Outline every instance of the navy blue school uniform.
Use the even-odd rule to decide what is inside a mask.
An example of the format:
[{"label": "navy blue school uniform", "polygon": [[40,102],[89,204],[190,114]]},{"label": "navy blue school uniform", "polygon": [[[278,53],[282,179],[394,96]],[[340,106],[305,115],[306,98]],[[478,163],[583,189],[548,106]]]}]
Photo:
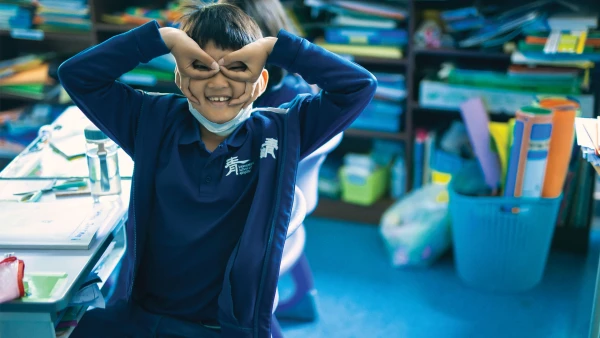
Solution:
[{"label": "navy blue school uniform", "polygon": [[286,74],[280,82],[276,84],[270,84],[262,95],[256,99],[253,105],[255,107],[278,107],[282,104],[292,101],[298,94],[311,94],[313,91],[311,87],[299,76],[295,74]]},{"label": "navy blue school uniform", "polygon": [[121,75],[154,58],[169,52],[161,37],[156,22],[151,22],[81,52],[61,65],[59,75],[62,84],[73,100],[88,118],[124,149],[135,161],[127,227],[127,249],[118,279],[119,318],[110,317],[111,308],[85,315],[74,336],[101,335],[104,324],[93,320],[109,322],[133,320],[122,314],[136,312],[121,310],[127,304],[155,316],[198,324],[204,327],[220,326],[220,337],[270,337],[271,313],[276,289],[281,258],[292,208],[296,173],[298,162],[351,124],[373,97],[376,87],[374,76],[361,67],[302,39],[282,30],[267,62],[300,75],[310,83],[315,83],[323,90],[317,95],[299,95],[276,110],[256,112],[212,153],[207,151],[200,136],[198,123],[189,112],[187,99],[180,95],[142,92],[116,81]]}]

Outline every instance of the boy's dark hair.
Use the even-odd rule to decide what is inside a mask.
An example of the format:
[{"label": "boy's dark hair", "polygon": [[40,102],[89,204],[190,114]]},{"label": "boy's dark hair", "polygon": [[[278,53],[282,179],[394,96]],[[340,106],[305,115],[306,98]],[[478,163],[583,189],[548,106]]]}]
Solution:
[{"label": "boy's dark hair", "polygon": [[219,0],[219,3],[235,5],[240,8],[248,15],[254,19],[261,29],[263,36],[277,36],[280,29],[284,29],[290,33],[297,34],[285,12],[280,0]]},{"label": "boy's dark hair", "polygon": [[237,50],[263,37],[260,29],[254,20],[238,7],[232,5],[215,3],[211,4],[187,5],[183,7],[184,13],[179,19],[180,29],[200,45],[203,49],[209,41],[213,41],[216,47],[225,50]]},{"label": "boy's dark hair", "polygon": [[[285,12],[280,0],[219,0],[218,2],[222,4],[229,4],[234,5],[242,9],[248,15],[253,18],[260,28],[263,36],[267,37],[271,36],[276,37],[280,29],[284,29],[290,33],[297,34],[294,28]],[[270,87],[279,84],[286,74],[285,70],[275,66],[267,65],[266,67],[269,72],[270,77],[268,85]]]}]

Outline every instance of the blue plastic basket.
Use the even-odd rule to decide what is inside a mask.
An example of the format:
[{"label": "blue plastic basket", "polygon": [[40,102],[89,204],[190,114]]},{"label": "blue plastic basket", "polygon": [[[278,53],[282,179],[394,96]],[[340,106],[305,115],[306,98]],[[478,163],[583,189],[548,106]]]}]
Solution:
[{"label": "blue plastic basket", "polygon": [[449,211],[451,215],[454,252],[455,262],[458,274],[465,283],[475,288],[491,291],[508,292],[524,291],[537,285],[542,279],[553,234],[562,196],[551,199],[488,197],[476,197],[460,195],[450,187]]}]

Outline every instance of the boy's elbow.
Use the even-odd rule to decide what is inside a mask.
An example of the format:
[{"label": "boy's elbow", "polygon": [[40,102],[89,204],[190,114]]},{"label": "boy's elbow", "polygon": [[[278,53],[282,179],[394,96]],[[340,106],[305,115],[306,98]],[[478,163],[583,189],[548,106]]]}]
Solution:
[{"label": "boy's elbow", "polygon": [[68,59],[67,61],[65,61],[58,67],[57,71],[57,75],[60,82],[63,87],[65,87],[69,85],[69,76],[71,72],[70,67],[70,63]]},{"label": "boy's elbow", "polygon": [[368,81],[368,86],[367,86],[371,97],[373,97],[375,94],[377,87],[378,83],[377,79],[373,74],[369,72]]},{"label": "boy's elbow", "polygon": [[377,81],[376,77],[371,73],[365,70],[365,74],[363,90],[364,96],[366,99],[367,97],[369,101],[374,97],[376,91],[378,82]]}]

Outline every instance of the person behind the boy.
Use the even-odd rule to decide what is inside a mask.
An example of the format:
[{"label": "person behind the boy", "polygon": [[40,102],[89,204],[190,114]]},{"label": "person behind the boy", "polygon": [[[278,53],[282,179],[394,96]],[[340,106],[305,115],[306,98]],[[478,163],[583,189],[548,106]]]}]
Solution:
[{"label": "person behind the boy", "polygon": [[[376,88],[376,80],[367,70],[283,30],[275,37],[263,38],[257,24],[237,7],[225,4],[193,7],[183,18],[180,29],[159,27],[154,21],[112,38],[73,57],[60,66],[59,75],[62,84],[73,100],[89,119],[120,145],[135,161],[126,231],[127,249],[119,274],[117,295],[121,300],[106,308],[87,311],[71,337],[270,337],[271,315],[281,259],[293,202],[297,162],[349,126],[370,101]],[[171,51],[177,62],[176,82],[185,95],[147,93],[133,89],[116,80],[140,64]],[[265,63],[279,66],[323,88],[318,95],[300,95],[280,108],[251,110],[253,101],[264,92],[268,79]]]},{"label": "person behind the boy", "polygon": [[[287,15],[280,1],[281,0],[219,0],[218,3],[226,3],[238,6],[258,24],[264,37],[276,36],[281,29],[296,34],[296,29]],[[308,84],[297,74],[291,74],[281,68],[267,63],[266,68],[269,74],[269,81],[265,91],[253,104],[254,107],[277,107],[294,99],[298,94],[313,93],[313,88]]]}]

